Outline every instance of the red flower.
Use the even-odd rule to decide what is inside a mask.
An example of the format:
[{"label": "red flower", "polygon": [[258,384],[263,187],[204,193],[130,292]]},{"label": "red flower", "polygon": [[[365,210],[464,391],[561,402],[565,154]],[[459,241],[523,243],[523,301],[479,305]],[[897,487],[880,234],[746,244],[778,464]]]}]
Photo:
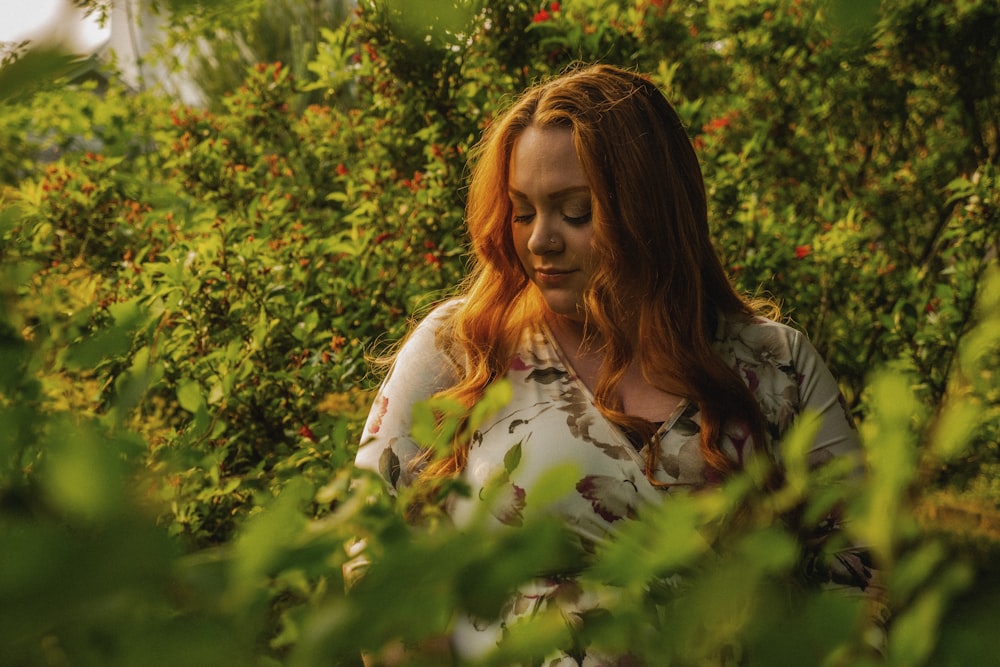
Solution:
[{"label": "red flower", "polygon": [[713,119],[706,125],[705,130],[711,132],[719,130],[729,126],[732,122],[731,118],[727,116],[717,118]]},{"label": "red flower", "polygon": [[808,256],[812,253],[812,249],[810,245],[800,245],[795,247],[795,255],[797,259],[803,259]]},{"label": "red flower", "polygon": [[535,14],[532,19],[533,23],[539,23],[547,21],[552,17],[546,9],[543,8]]},{"label": "red flower", "polygon": [[309,426],[304,424],[298,431],[298,435],[307,439],[315,443],[315,437]]},{"label": "red flower", "polygon": [[550,8],[553,13],[557,13],[561,10],[561,6],[559,2],[553,2],[550,4]]},{"label": "red flower", "polygon": [[341,176],[347,175],[348,171],[346,167],[345,167],[343,163],[338,163],[335,169],[336,173]]}]

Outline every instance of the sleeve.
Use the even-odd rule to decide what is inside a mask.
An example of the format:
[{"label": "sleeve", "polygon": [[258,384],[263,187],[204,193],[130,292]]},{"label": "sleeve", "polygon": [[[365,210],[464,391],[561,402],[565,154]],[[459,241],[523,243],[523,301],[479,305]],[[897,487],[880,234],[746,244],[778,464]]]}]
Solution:
[{"label": "sleeve", "polygon": [[453,385],[458,380],[458,368],[454,355],[449,354],[448,345],[442,334],[447,318],[454,310],[454,302],[449,302],[435,309],[413,330],[399,351],[388,375],[378,390],[364,428],[355,463],[357,468],[374,471],[384,478],[393,490],[410,483],[419,471],[415,466],[422,449],[409,437],[413,409],[416,404]]},{"label": "sleeve", "polygon": [[[835,590],[845,595],[862,596],[867,600],[869,616],[865,639],[876,652],[883,653],[885,643],[885,631],[889,616],[885,592],[878,568],[863,545],[848,544],[834,553],[823,554],[822,546],[830,537],[843,529],[843,520],[836,511],[817,527],[806,543],[807,570],[811,570],[812,578],[828,590]],[[860,442],[856,428],[845,401],[833,376],[814,347],[803,334],[797,332],[792,342],[793,363],[800,378],[800,411],[810,411],[820,416],[822,421],[810,457],[810,463],[815,466],[837,457],[854,457],[857,461],[858,474],[863,474]]]},{"label": "sleeve", "polygon": [[804,335],[796,331],[790,341],[793,364],[799,379],[799,413],[808,412],[818,415],[821,419],[820,426],[810,454],[810,464],[816,466],[833,459],[847,456],[856,458],[860,467],[860,443],[856,427],[837,383],[818,352]]}]

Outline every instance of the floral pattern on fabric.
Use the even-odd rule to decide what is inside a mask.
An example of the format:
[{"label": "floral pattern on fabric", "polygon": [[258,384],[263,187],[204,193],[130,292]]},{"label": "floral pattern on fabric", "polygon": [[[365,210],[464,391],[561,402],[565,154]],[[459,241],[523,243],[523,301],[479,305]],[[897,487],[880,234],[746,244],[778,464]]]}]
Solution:
[{"label": "floral pattern on fabric", "polygon": [[[623,500],[633,497],[637,490],[636,482],[630,478],[622,479],[601,475],[589,475],[581,479],[576,485],[576,489],[582,497],[590,501],[594,512],[610,524],[625,518],[635,518],[638,509],[634,505],[622,504]],[[629,487],[624,494],[616,492],[623,484]]]},{"label": "floral pattern on fabric", "polygon": [[[568,495],[544,507],[557,516],[587,545],[608,539],[621,521],[631,518],[645,503],[658,503],[679,490],[703,486],[708,482],[700,446],[700,414],[696,404],[684,401],[656,433],[656,438],[637,452],[625,433],[598,410],[590,391],[576,376],[545,324],[526,330],[505,376],[514,390],[511,402],[481,425],[473,437],[462,477],[473,492],[466,498],[453,498],[447,509],[458,528],[478,514],[478,504],[486,501],[497,525],[516,526],[532,502],[535,487],[554,466],[573,465],[579,477]],[[723,449],[737,461],[754,449],[764,447],[780,461],[780,452],[771,450],[804,409],[820,415],[820,426],[810,456],[813,462],[856,453],[858,446],[855,430],[836,383],[819,356],[802,334],[780,323],[758,320],[722,320],[714,345],[720,356],[739,374],[758,401],[767,425],[767,443],[753,443],[744,424],[728,423],[723,426]],[[411,406],[454,384],[461,355],[455,353],[445,334],[453,302],[436,309],[414,331],[377,396],[356,460],[359,467],[377,471],[393,489],[409,484],[418,472],[413,466],[420,452],[409,436]],[[507,624],[554,603],[567,620],[593,611],[590,600],[567,594],[574,589],[572,579],[538,582],[512,596],[506,616],[491,623],[459,620],[453,637],[458,654],[473,654],[485,636],[499,637]],[[846,553],[829,577],[842,580],[866,571]],[[658,447],[654,477],[662,486],[653,485],[644,473],[649,446]],[[562,663],[557,655],[550,664],[618,664],[614,661],[597,662],[594,655],[565,658],[588,660]],[[864,586],[855,576],[853,585]]]}]

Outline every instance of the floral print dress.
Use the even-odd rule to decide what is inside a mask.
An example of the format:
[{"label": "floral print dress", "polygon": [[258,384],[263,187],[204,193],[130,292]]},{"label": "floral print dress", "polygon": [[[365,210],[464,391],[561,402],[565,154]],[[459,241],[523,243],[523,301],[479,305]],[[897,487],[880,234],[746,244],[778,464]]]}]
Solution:
[{"label": "floral print dress", "polygon": [[[489,509],[497,525],[518,525],[532,498],[533,489],[554,466],[574,465],[579,474],[573,492],[547,507],[586,542],[600,542],[613,534],[616,524],[633,516],[642,504],[661,502],[673,489],[703,486],[707,480],[699,446],[700,418],[697,405],[683,400],[651,441],[638,450],[623,429],[606,419],[594,404],[593,396],[576,374],[548,328],[542,323],[524,331],[506,376],[513,388],[513,398],[475,432],[462,475],[472,493],[451,503],[448,512],[459,528],[477,514],[483,491],[495,500]],[[805,336],[790,327],[764,319],[722,323],[714,345],[719,353],[740,375],[759,402],[772,442],[776,442],[803,410],[818,414],[822,421],[810,455],[814,463],[858,452],[856,432],[834,379]],[[421,452],[409,436],[412,405],[452,385],[462,360],[446,340],[444,324],[456,302],[449,302],[436,309],[415,328],[377,395],[355,462],[359,467],[380,472],[393,489],[410,483],[417,472],[412,464]],[[453,634],[458,655],[475,655],[494,646],[503,625],[563,596],[566,581],[541,580],[523,588],[510,603],[508,617],[492,623],[460,618]],[[735,462],[745,460],[753,446],[744,427],[725,426],[722,447]],[[675,486],[658,488],[645,475],[646,460],[649,446],[659,447],[655,479]],[[545,665],[617,664],[594,656],[582,663],[569,656],[555,656]],[[574,594],[566,617],[586,612],[591,601]]]}]

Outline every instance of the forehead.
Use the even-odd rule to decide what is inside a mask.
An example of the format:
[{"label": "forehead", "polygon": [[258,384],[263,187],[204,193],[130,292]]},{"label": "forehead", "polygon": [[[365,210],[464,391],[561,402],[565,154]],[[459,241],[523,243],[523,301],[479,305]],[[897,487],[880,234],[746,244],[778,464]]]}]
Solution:
[{"label": "forehead", "polygon": [[509,179],[511,189],[526,193],[541,192],[554,188],[558,189],[583,185],[587,185],[587,179],[576,151],[572,129],[557,127],[540,128],[535,126],[529,126],[514,141],[511,155]]}]

